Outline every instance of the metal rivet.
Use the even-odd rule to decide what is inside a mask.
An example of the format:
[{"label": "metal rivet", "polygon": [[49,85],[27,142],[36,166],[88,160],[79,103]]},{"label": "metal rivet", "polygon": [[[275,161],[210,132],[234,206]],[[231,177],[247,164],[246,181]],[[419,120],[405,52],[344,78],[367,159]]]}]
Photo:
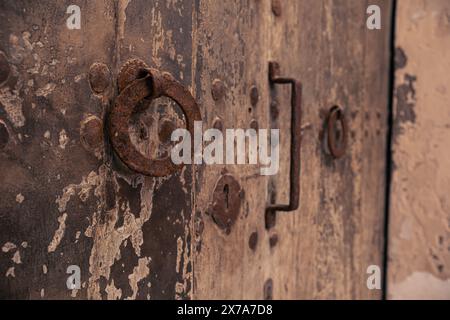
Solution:
[{"label": "metal rivet", "polygon": [[252,106],[255,107],[259,100],[259,94],[258,90],[256,86],[252,86],[250,90],[250,101]]},{"label": "metal rivet", "polygon": [[278,236],[275,234],[273,235],[269,238],[269,244],[271,248],[275,247],[278,242]]},{"label": "metal rivet", "polygon": [[8,62],[4,53],[0,51],[0,86],[7,82],[8,79],[10,74],[10,67]]},{"label": "metal rivet", "polygon": [[264,300],[272,300],[273,298],[273,280],[271,279],[269,279],[265,282],[264,287]]},{"label": "metal rivet", "polygon": [[213,123],[213,128],[214,128],[221,131],[223,130],[223,124],[220,118],[216,118]]},{"label": "metal rivet", "polygon": [[214,100],[217,101],[223,98],[223,97],[225,93],[225,87],[222,81],[218,79],[215,79],[212,84],[211,93]]},{"label": "metal rivet", "polygon": [[259,126],[257,121],[258,120],[255,119],[251,120],[250,124],[250,128],[255,129],[253,130],[258,130]]},{"label": "metal rivet", "polygon": [[250,235],[248,244],[250,249],[253,251],[255,251],[257,245],[258,239],[258,233],[255,231]]},{"label": "metal rivet", "polygon": [[91,115],[82,121],[80,131],[80,138],[83,146],[90,151],[97,151],[102,147],[103,143],[103,124],[101,120],[97,116]]},{"label": "metal rivet", "polygon": [[91,65],[89,72],[89,81],[92,91],[97,94],[101,94],[107,89],[111,82],[111,76],[110,72],[108,68],[105,64],[101,63],[95,63]]},{"label": "metal rivet", "polygon": [[0,149],[3,149],[7,144],[9,140],[9,133],[4,123],[2,122],[0,122]]},{"label": "metal rivet", "polygon": [[272,11],[275,16],[280,16],[281,14],[281,1],[279,0],[272,0],[272,4],[271,5]]}]

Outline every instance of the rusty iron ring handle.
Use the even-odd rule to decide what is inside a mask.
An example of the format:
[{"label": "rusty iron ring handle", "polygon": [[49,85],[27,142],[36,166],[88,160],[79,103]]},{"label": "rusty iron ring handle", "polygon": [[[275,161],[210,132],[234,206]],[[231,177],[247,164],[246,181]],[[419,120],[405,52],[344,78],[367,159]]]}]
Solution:
[{"label": "rusty iron ring handle", "polygon": [[193,137],[194,121],[201,121],[201,115],[197,104],[191,93],[181,84],[174,79],[169,73],[164,73],[152,68],[140,69],[141,77],[132,81],[126,86],[122,90],[116,99],[115,103],[109,115],[109,132],[113,148],[121,160],[131,169],[139,173],[150,176],[159,177],[166,176],[173,173],[182,167],[182,165],[175,165],[169,156],[163,159],[151,159],[146,157],[138,151],[131,141],[129,131],[129,124],[130,118],[139,102],[146,98],[154,99],[163,96],[169,97],[179,105],[184,114],[187,128]]},{"label": "rusty iron ring handle", "polygon": [[[336,159],[342,157],[345,153],[346,148],[347,144],[347,133],[348,129],[343,112],[338,106],[334,106],[330,111],[328,116],[327,125],[327,136],[328,148],[332,156]],[[342,133],[341,137],[342,140],[339,145],[337,143],[336,130],[335,130],[338,120],[342,129]]]},{"label": "rusty iron ring handle", "polygon": [[269,62],[269,80],[271,85],[276,84],[291,84],[291,140],[290,153],[291,157],[290,166],[290,185],[289,202],[287,205],[283,204],[271,204],[266,207],[266,219],[268,214],[274,215],[276,211],[293,211],[299,208],[300,188],[300,162],[301,140],[301,99],[302,87],[300,82],[292,78],[279,77],[280,69],[278,63],[274,62]]}]

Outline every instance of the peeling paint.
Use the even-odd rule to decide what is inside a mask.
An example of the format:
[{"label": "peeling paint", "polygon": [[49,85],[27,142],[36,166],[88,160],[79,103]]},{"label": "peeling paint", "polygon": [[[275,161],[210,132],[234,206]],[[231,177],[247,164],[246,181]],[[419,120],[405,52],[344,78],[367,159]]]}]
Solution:
[{"label": "peeling paint", "polygon": [[64,235],[66,225],[65,224],[66,219],[67,217],[67,213],[63,213],[60,217],[58,217],[59,226],[55,233],[51,242],[48,246],[48,252],[54,252],[57,248],[61,241]]},{"label": "peeling paint", "polygon": [[110,300],[117,300],[121,299],[122,295],[122,290],[118,288],[115,287],[114,283],[114,279],[112,279],[110,284],[107,285],[105,290],[107,294],[107,299]]},{"label": "peeling paint", "polygon": [[65,149],[66,146],[69,141],[69,139],[65,130],[63,129],[62,129],[59,134],[59,146],[61,149]]},{"label": "peeling paint", "polygon": [[14,243],[10,242],[7,242],[3,245],[2,250],[2,251],[6,253],[13,249],[17,248],[17,247]]},{"label": "peeling paint", "polygon": [[92,170],[87,177],[83,177],[81,183],[77,184],[71,184],[67,186],[63,189],[63,194],[56,199],[56,203],[58,204],[58,209],[60,213],[66,211],[67,204],[70,200],[72,196],[77,195],[84,203],[89,196],[91,191],[95,186],[94,195],[99,197],[102,192],[101,187],[101,176]]},{"label": "peeling paint", "polygon": [[23,101],[19,94],[19,91],[15,90],[11,91],[8,87],[0,88],[0,103],[3,107],[6,113],[8,118],[11,122],[16,128],[23,127],[25,124],[25,118],[22,109],[22,105]]},{"label": "peeling paint", "polygon": [[133,273],[128,276],[129,280],[130,286],[131,287],[133,292],[132,296],[127,298],[132,300],[136,299],[138,291],[138,282],[140,281],[149,275],[150,271],[149,266],[151,259],[149,258],[143,257],[145,258],[140,258],[138,261],[138,266],[134,267],[133,272]]},{"label": "peeling paint", "polygon": [[15,279],[15,269],[14,267],[10,267],[10,269],[9,267],[5,275],[7,277],[14,277]]},{"label": "peeling paint", "polygon": [[20,193],[16,195],[16,202],[20,204],[24,201],[25,197],[24,199],[24,196]]},{"label": "peeling paint", "polygon": [[[98,213],[94,214],[91,224],[84,234],[89,237],[92,237],[94,241],[89,261],[90,265],[90,275],[88,286],[88,297],[95,299],[101,299],[99,281],[101,277],[105,278],[109,281],[111,269],[115,262],[120,259],[120,248],[122,244],[129,239],[134,249],[137,256],[140,256],[140,247],[143,243],[142,226],[150,219],[152,208],[153,190],[155,186],[155,179],[147,179],[141,190],[141,210],[138,218],[131,212],[129,202],[125,201],[121,207],[117,199],[114,207],[106,213],[107,219],[101,219]],[[116,226],[119,216],[119,210],[123,209],[123,225]],[[114,180],[115,189],[119,189],[118,182]]]},{"label": "peeling paint", "polygon": [[18,249],[14,254],[12,260],[15,264],[20,264],[22,263],[21,259],[20,252]]},{"label": "peeling paint", "polygon": [[47,83],[46,85],[36,90],[35,94],[39,97],[46,97],[53,92],[56,87],[56,84],[54,83]]}]

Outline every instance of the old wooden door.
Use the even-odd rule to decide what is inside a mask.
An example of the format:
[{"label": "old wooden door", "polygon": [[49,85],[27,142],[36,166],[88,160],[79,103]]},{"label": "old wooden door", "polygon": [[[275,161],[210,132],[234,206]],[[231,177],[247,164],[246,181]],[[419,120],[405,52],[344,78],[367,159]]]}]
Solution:
[{"label": "old wooden door", "polygon": [[[147,299],[232,298],[236,299],[381,298],[382,290],[368,290],[366,270],[371,264],[382,268],[384,261],[385,164],[388,121],[391,1],[373,0],[381,8],[382,30],[369,30],[366,26],[368,1],[282,1],[250,0],[202,1],[87,0],[45,3],[33,1],[1,1],[0,6],[0,144],[0,246],[0,296],[4,298]],[[126,62],[137,57],[153,68],[170,73],[197,100],[204,128],[280,129],[280,169],[278,175],[262,176],[259,165],[210,165],[184,166],[182,171],[163,177],[150,177],[136,173],[121,162],[112,147],[106,120],[119,94],[117,82]],[[167,151],[171,129],[186,125],[186,120],[172,99],[141,100],[141,112],[133,116],[129,129],[133,146],[148,157],[157,157]],[[265,213],[267,205],[289,203],[291,154],[291,92],[288,86],[269,83],[269,61],[277,61],[281,76],[294,79],[302,84],[300,174],[300,208],[290,212],[276,212],[276,218]],[[343,156],[335,159],[325,147],[328,112],[337,105],[347,124],[347,147]],[[80,289],[68,286],[80,270]],[[76,11],[78,6],[81,24],[76,27]]]}]

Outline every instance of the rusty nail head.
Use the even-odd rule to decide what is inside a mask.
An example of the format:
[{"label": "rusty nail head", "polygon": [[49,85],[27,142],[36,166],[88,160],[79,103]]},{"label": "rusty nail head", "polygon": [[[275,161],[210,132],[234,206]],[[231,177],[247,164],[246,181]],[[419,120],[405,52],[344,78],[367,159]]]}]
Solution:
[{"label": "rusty nail head", "polygon": [[250,249],[255,252],[257,244],[258,240],[258,233],[255,231],[250,235],[248,244]]},{"label": "rusty nail head", "polygon": [[272,0],[272,6],[271,4],[272,11],[275,16],[280,16],[281,14],[281,1],[279,0]]},{"label": "rusty nail head", "polygon": [[111,75],[109,70],[107,66],[103,63],[95,63],[91,65],[89,72],[89,81],[92,91],[97,94],[101,94],[107,89],[111,82]]},{"label": "rusty nail head", "polygon": [[272,300],[273,298],[273,280],[269,278],[265,283],[264,286],[264,300]]},{"label": "rusty nail head", "polygon": [[258,130],[259,125],[258,124],[258,123],[256,119],[252,119],[250,123],[250,128],[255,129],[253,130]]},{"label": "rusty nail head", "polygon": [[1,120],[0,122],[0,149],[2,149],[5,147],[9,140],[9,133],[5,125]]},{"label": "rusty nail head", "polygon": [[10,67],[6,57],[4,53],[0,51],[0,85],[2,85],[7,82],[8,79],[10,74]]},{"label": "rusty nail head", "polygon": [[96,116],[92,115],[84,119],[81,124],[80,135],[82,143],[88,150],[98,150],[103,144],[103,124],[101,120]]},{"label": "rusty nail head", "polygon": [[214,79],[212,84],[211,93],[214,100],[217,101],[223,98],[223,97],[225,93],[225,87],[222,81],[218,79]]},{"label": "rusty nail head", "polygon": [[250,90],[250,101],[252,106],[255,107],[259,100],[259,94],[258,90],[256,86],[252,86]]},{"label": "rusty nail head", "polygon": [[271,248],[275,247],[278,242],[278,238],[277,234],[272,235],[269,239],[269,244]]}]

